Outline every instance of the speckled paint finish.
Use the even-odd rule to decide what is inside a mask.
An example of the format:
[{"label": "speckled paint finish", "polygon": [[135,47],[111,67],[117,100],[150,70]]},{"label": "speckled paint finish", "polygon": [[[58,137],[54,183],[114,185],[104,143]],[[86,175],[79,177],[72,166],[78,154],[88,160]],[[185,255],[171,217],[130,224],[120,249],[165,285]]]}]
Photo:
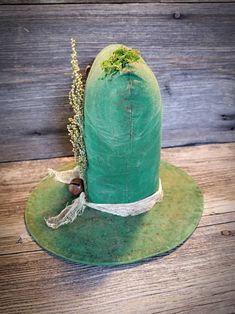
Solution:
[{"label": "speckled paint finish", "polygon": [[[149,212],[139,215],[125,218],[104,213],[88,208],[72,223],[53,230],[47,227],[44,218],[56,215],[62,210],[67,203],[72,201],[73,197],[68,191],[68,186],[55,181],[49,177],[44,178],[33,191],[28,201],[25,213],[25,220],[28,231],[39,245],[46,250],[56,255],[74,262],[98,265],[115,265],[134,262],[153,256],[161,255],[173,249],[182,243],[192,234],[199,222],[203,209],[203,197],[200,189],[194,180],[181,169],[162,161],[160,172],[164,193],[164,199],[160,204],[156,204]],[[75,165],[71,163],[66,165],[62,169],[70,169]]]}]

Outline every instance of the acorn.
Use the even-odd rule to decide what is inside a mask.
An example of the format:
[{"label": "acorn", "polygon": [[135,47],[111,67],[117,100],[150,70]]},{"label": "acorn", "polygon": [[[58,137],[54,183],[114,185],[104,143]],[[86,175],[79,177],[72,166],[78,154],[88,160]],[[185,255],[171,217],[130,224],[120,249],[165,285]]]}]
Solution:
[{"label": "acorn", "polygon": [[74,178],[70,183],[68,188],[71,193],[75,196],[79,196],[84,190],[84,186],[83,181],[81,178]]}]

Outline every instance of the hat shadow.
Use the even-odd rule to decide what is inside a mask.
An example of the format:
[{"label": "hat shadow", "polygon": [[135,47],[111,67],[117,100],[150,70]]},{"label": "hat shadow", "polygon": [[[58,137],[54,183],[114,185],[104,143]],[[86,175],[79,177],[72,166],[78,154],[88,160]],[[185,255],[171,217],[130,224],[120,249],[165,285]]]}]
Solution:
[{"label": "hat shadow", "polygon": [[76,224],[68,226],[72,233],[74,228],[74,236],[78,238],[77,243],[79,247],[79,257],[78,259],[81,263],[102,266],[116,266],[118,265],[132,263],[144,258],[154,255],[155,249],[151,246],[154,246],[151,223],[147,214],[142,214],[135,216],[122,217],[101,212],[90,208],[86,208],[85,212],[80,216],[76,222]]},{"label": "hat shadow", "polygon": [[[68,266],[71,270],[72,267],[72,272],[68,272],[71,276],[71,282],[69,285],[70,289],[81,291],[85,292],[100,286],[109,276],[116,272],[133,269],[143,265],[147,263],[149,264],[154,263],[168,255],[178,249],[181,245],[173,249],[168,252],[158,256],[147,258],[143,260],[135,262],[128,264],[124,264],[113,266],[101,266],[78,264],[66,260],[66,262],[63,268],[60,266],[61,269]],[[70,282],[69,277],[65,280]]]}]

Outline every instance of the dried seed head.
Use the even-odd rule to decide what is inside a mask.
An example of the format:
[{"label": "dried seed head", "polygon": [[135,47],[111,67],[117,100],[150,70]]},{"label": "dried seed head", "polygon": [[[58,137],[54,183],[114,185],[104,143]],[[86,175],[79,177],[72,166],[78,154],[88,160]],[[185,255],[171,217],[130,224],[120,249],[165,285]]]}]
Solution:
[{"label": "dried seed head", "polygon": [[76,47],[76,43],[74,39],[71,39],[71,45],[72,51],[71,56],[72,76],[73,80],[71,88],[69,95],[69,102],[74,112],[74,116],[68,119],[68,123],[67,127],[70,137],[70,142],[72,143],[74,155],[79,167],[80,173],[83,180],[87,163],[86,155],[85,146],[83,138],[83,132],[84,110],[84,82],[81,70],[78,63]]}]

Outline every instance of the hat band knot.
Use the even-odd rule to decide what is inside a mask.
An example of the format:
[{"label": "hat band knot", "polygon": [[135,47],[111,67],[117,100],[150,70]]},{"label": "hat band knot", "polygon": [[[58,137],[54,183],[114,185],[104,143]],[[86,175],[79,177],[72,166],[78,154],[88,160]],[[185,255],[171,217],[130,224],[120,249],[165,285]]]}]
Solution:
[{"label": "hat band knot", "polygon": [[[149,211],[156,203],[161,201],[163,197],[163,191],[160,178],[159,181],[159,189],[153,194],[145,198],[138,201],[129,203],[111,204],[104,204],[92,203],[87,201],[85,193],[83,192],[71,203],[73,204],[68,205],[56,216],[45,219],[47,226],[53,229],[56,229],[65,224],[72,223],[76,219],[78,215],[81,215],[86,207],[87,207],[115,215],[122,216],[122,217],[133,216]],[[70,184],[71,180],[77,177],[79,173],[78,169],[76,166],[74,169],[66,171],[56,171],[52,169],[49,169],[49,175],[54,177],[54,179],[65,184]]]}]

